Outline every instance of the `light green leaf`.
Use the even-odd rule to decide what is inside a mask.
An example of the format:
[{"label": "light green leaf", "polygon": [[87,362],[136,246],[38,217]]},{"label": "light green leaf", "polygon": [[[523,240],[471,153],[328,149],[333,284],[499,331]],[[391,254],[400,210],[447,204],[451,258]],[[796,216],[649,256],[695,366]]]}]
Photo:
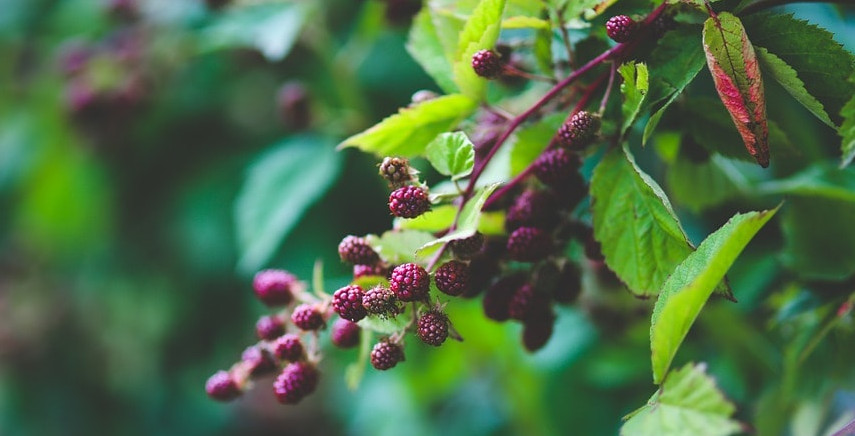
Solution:
[{"label": "light green leaf", "polygon": [[484,204],[493,192],[499,187],[498,183],[486,187],[476,192],[470,199],[463,208],[458,219],[456,229],[443,237],[426,243],[419,249],[417,255],[421,255],[433,248],[436,248],[443,244],[452,240],[466,238],[473,235],[478,228],[482,217],[481,210]]},{"label": "light green leaf", "polygon": [[245,46],[257,48],[269,61],[278,61],[284,59],[295,43],[307,14],[304,6],[293,3],[278,3],[252,5],[228,9],[217,17],[209,26],[201,30],[199,39],[200,43],[200,49],[204,51]]},{"label": "light green leaf", "polygon": [[763,71],[772,77],[792,96],[807,109],[824,123],[835,129],[836,127],[825,111],[822,104],[806,90],[804,84],[795,70],[780,58],[773,54],[763,47],[755,46],[755,51]]},{"label": "light green leaf", "polygon": [[671,373],[657,392],[649,399],[647,404],[631,415],[621,428],[620,436],[726,436],[739,432],[742,426],[730,418],[736,409],[717,388],[713,379],[705,373],[705,364],[695,365],[691,363]]},{"label": "light green leaf", "polygon": [[235,218],[237,230],[237,240],[240,252],[239,269],[243,272],[251,272],[263,267],[306,210],[319,199],[337,178],[342,166],[342,156],[334,151],[333,143],[328,139],[303,135],[284,141],[258,158],[249,167],[246,180],[236,200],[235,207]]},{"label": "light green leaf", "polygon": [[412,319],[412,312],[407,304],[405,312],[393,318],[373,315],[369,315],[358,322],[359,326],[365,329],[384,335],[389,335],[404,330]]},{"label": "light green leaf", "polygon": [[481,0],[469,18],[459,36],[457,53],[453,65],[455,81],[462,93],[474,100],[481,101],[485,95],[487,80],[476,75],[471,65],[471,60],[474,53],[482,49],[492,49],[497,41],[500,31],[502,14],[505,6],[505,0]]},{"label": "light green leaf", "polygon": [[550,29],[550,22],[546,20],[538,18],[526,16],[515,16],[513,17],[509,17],[502,21],[501,29],[524,29],[528,28],[535,29]]},{"label": "light green leaf", "polygon": [[431,16],[430,8],[423,8],[419,14],[414,19],[406,46],[408,52],[436,82],[443,91],[450,94],[458,92],[457,86],[454,82],[451,62],[446,54]]},{"label": "light green leaf", "polygon": [[371,152],[381,157],[392,155],[411,157],[423,154],[427,145],[439,134],[449,130],[474,111],[477,105],[474,101],[464,95],[454,94],[436,98],[419,104],[413,107],[401,108],[398,113],[387,118],[365,131],[347,139],[339,145],[339,149],[346,147],[357,147],[364,151]]},{"label": "light green leaf", "polygon": [[532,50],[538,67],[545,75],[550,76],[554,75],[552,45],[553,32],[551,28],[548,29],[541,29],[536,32]]},{"label": "light green leaf", "polygon": [[767,211],[738,214],[733,217],[723,226],[704,240],[695,252],[689,255],[675,270],[665,283],[654,308],[650,333],[651,339],[653,378],[655,383],[661,384],[665,377],[676,353],[690,328],[717,284],[721,282],[730,267],[751,239],[779,209],[775,208]]},{"label": "light green leaf", "polygon": [[[453,221],[457,213],[457,207],[453,205],[442,205],[436,207],[414,219],[395,219],[395,228],[426,231],[431,233],[445,230],[449,228]],[[504,212],[498,211],[493,211],[489,212],[482,212],[480,221],[477,230],[486,235],[495,235],[504,234]]]},{"label": "light green leaf", "polygon": [[[855,157],[855,94],[851,99],[845,104],[841,111],[841,116],[843,120],[841,124],[838,132],[842,139],[841,149],[842,153],[841,167],[848,166]],[[848,80],[855,85],[855,73]]]},{"label": "light green leaf", "polygon": [[360,331],[360,336],[359,355],[357,360],[348,365],[345,369],[345,381],[349,390],[353,391],[357,389],[364,376],[370,356],[371,348],[373,344],[373,335],[366,331]]},{"label": "light green leaf", "polygon": [[624,102],[621,109],[623,117],[623,122],[621,132],[623,135],[636,119],[648,89],[648,74],[647,65],[640,63],[629,62],[620,66],[618,70],[623,79],[620,89],[624,97]]},{"label": "light green leaf", "polygon": [[392,230],[383,233],[381,236],[369,235],[366,238],[366,242],[379,254],[382,259],[391,264],[397,264],[411,262],[415,261],[417,250],[434,239],[433,235],[426,232],[414,230]]},{"label": "light green leaf", "polygon": [[443,133],[436,137],[432,142],[428,144],[425,151],[426,157],[435,169],[441,174],[446,176],[450,176],[452,180],[458,180],[469,175],[473,171],[475,157],[474,146],[465,133],[459,132]]},{"label": "light green leaf", "polygon": [[566,114],[562,113],[553,113],[545,117],[518,130],[514,136],[511,152],[511,176],[515,176],[527,168],[546,148],[566,118]]}]

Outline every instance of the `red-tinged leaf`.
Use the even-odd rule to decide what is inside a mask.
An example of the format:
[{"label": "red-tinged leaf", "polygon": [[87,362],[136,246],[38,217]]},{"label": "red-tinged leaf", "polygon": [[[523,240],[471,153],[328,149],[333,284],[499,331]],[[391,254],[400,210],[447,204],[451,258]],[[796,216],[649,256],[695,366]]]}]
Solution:
[{"label": "red-tinged leaf", "polygon": [[703,32],[703,44],[709,69],[721,100],[728,111],[749,152],[762,167],[767,167],[769,163],[768,126],[766,116],[764,90],[757,57],[740,20],[732,14],[724,12],[706,20]]}]

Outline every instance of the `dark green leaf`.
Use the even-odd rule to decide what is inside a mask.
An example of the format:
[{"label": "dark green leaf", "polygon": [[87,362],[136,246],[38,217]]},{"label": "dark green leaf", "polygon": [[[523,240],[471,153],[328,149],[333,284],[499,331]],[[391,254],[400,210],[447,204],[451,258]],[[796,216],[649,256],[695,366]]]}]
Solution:
[{"label": "dark green leaf", "polygon": [[826,124],[835,129],[835,127],[822,105],[818,100],[807,92],[804,85],[797,72],[784,61],[764,48],[757,46],[756,49],[757,56],[761,66],[766,73],[777,81],[785,90],[814,115]]},{"label": "dark green leaf", "polygon": [[638,114],[648,90],[648,70],[646,64],[630,62],[620,66],[618,70],[623,79],[620,90],[624,96],[624,102],[621,109],[623,117],[623,122],[621,132],[622,134],[626,132],[635,120]]}]

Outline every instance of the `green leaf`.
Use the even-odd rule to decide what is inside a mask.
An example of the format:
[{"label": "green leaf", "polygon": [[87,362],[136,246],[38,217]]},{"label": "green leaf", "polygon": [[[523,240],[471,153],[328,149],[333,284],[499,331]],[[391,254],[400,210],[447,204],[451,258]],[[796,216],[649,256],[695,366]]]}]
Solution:
[{"label": "green leaf", "polygon": [[825,111],[834,123],[839,125],[841,121],[840,110],[855,93],[855,82],[846,81],[855,71],[855,57],[833,38],[831,33],[803,20],[796,19],[790,14],[759,13],[746,16],[744,23],[753,43],[768,50],[794,69],[804,84],[806,90],[822,104]]},{"label": "green leaf", "polygon": [[695,213],[699,213],[711,207],[717,206],[729,200],[742,196],[749,186],[749,182],[731,160],[714,154],[706,162],[698,163],[684,157],[679,157],[675,163],[668,167],[667,182],[671,196],[677,204]]},{"label": "green leaf", "polygon": [[427,146],[425,151],[426,157],[435,169],[441,174],[446,176],[450,176],[452,180],[458,180],[469,175],[473,171],[475,157],[474,146],[465,133],[459,132],[446,133],[440,134]]},{"label": "green leaf", "polygon": [[357,389],[361,382],[364,376],[370,356],[371,348],[373,344],[373,335],[372,335],[365,331],[360,331],[360,337],[359,354],[357,360],[348,365],[345,369],[345,381],[349,390],[353,391]]},{"label": "green leaf", "polygon": [[[838,132],[842,139],[841,148],[842,152],[841,167],[848,166],[855,157],[855,95],[850,99],[841,110],[841,116],[843,119]],[[850,78],[850,83],[855,83],[855,73]]]},{"label": "green leaf", "polygon": [[288,139],[262,155],[250,165],[245,182],[236,200],[235,207],[235,219],[237,230],[237,239],[240,252],[239,269],[244,272],[256,271],[266,263],[306,210],[320,198],[338,177],[342,166],[342,157],[335,151],[331,140],[310,136],[302,136]]},{"label": "green leaf", "polygon": [[478,228],[482,217],[481,210],[484,204],[490,196],[500,184],[496,183],[488,186],[476,192],[470,199],[463,208],[458,219],[456,229],[443,237],[426,243],[418,249],[420,255],[429,250],[452,240],[466,238],[473,235]]},{"label": "green leaf", "polygon": [[387,118],[362,133],[352,136],[341,143],[338,148],[351,147],[357,147],[364,151],[371,152],[381,157],[392,155],[411,157],[423,154],[427,145],[438,135],[449,130],[474,111],[477,105],[474,101],[463,95],[454,94],[436,98],[411,107],[401,108],[398,113]]},{"label": "green leaf", "polygon": [[454,81],[451,63],[445,51],[431,16],[430,8],[423,8],[419,14],[414,19],[406,46],[407,50],[411,55],[424,69],[430,77],[434,79],[441,89],[449,94],[458,92],[458,88]]},{"label": "green leaf", "polygon": [[715,86],[721,100],[728,112],[748,151],[763,168],[767,167],[769,162],[768,127],[763,84],[755,52],[740,20],[730,13],[724,12],[707,19],[704,24],[703,45],[709,69],[712,75]]},{"label": "green leaf", "polygon": [[646,405],[634,413],[623,425],[620,432],[620,436],[724,436],[733,434],[741,431],[741,426],[730,418],[736,409],[717,388],[713,379],[705,373],[705,364],[696,365],[691,363],[670,374],[658,391],[649,399]]},{"label": "green leaf", "polygon": [[505,0],[481,0],[469,18],[460,34],[458,41],[458,47],[453,66],[455,81],[462,93],[474,100],[479,101],[483,100],[486,89],[487,80],[478,76],[472,68],[471,63],[473,54],[482,49],[492,49],[497,41],[500,31],[502,14],[505,6]]},{"label": "green leaf", "polygon": [[550,76],[554,75],[552,46],[553,30],[551,28],[538,30],[535,34],[534,44],[532,50],[538,67],[545,75]]},{"label": "green leaf", "polygon": [[630,152],[624,146],[623,150],[615,149],[608,153],[594,170],[591,186],[593,222],[595,237],[601,244],[606,263],[633,292],[645,295],[657,293],[667,278],[674,270],[693,250],[677,219],[665,194],[657,184],[637,166]]},{"label": "green leaf", "polygon": [[411,320],[413,315],[407,304],[405,312],[393,318],[373,315],[370,315],[357,322],[363,329],[369,330],[384,335],[389,335],[404,330]]},{"label": "green leaf", "polygon": [[[457,207],[453,205],[442,205],[436,207],[414,219],[396,219],[394,227],[402,229],[420,230],[432,233],[448,229],[452,223],[457,213]],[[497,235],[504,234],[504,212],[498,211],[493,211],[489,212],[482,212],[480,221],[477,230],[486,235]]]},{"label": "green leaf", "polygon": [[381,236],[369,235],[366,238],[367,243],[379,254],[382,259],[391,264],[398,264],[416,261],[416,251],[420,248],[434,239],[433,235],[426,232],[414,230],[392,230],[383,233]]},{"label": "green leaf", "polygon": [[804,84],[795,70],[780,58],[773,54],[763,47],[755,46],[755,50],[762,69],[772,77],[792,96],[807,109],[824,123],[835,129],[836,127],[825,111],[822,104],[806,90]]},{"label": "green leaf", "polygon": [[527,168],[546,148],[566,118],[566,114],[562,113],[553,113],[545,117],[518,130],[515,135],[511,151],[511,176],[517,175]]},{"label": "green leaf", "polygon": [[717,284],[721,282],[727,271],[751,239],[779,209],[735,215],[725,225],[705,239],[694,253],[690,254],[675,270],[665,283],[654,308],[650,333],[651,342],[653,377],[655,383],[661,384],[681,343]]},{"label": "green leaf", "polygon": [[515,16],[513,17],[509,17],[502,21],[501,28],[504,29],[525,29],[529,28],[534,29],[550,29],[550,22],[546,20],[538,18],[526,16]]},{"label": "green leaf", "polygon": [[307,14],[306,7],[293,3],[277,3],[252,5],[228,9],[217,17],[209,26],[201,30],[199,37],[200,49],[204,51],[238,47],[252,47],[258,49],[269,61],[278,61],[284,59],[291,49],[296,41]]},{"label": "green leaf", "polygon": [[624,102],[622,106],[623,122],[621,132],[623,135],[636,119],[648,89],[648,73],[647,66],[642,63],[629,62],[620,66],[618,70],[624,80],[621,86],[621,91],[624,96]]}]

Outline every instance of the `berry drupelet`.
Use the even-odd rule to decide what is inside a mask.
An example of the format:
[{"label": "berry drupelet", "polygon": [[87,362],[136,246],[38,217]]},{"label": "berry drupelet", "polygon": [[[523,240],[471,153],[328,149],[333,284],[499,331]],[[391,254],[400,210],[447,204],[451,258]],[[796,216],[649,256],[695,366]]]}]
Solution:
[{"label": "berry drupelet", "polygon": [[414,186],[404,186],[397,189],[390,194],[388,205],[390,211],[394,216],[404,218],[415,218],[430,210],[431,206],[427,193],[424,189]]},{"label": "berry drupelet", "polygon": [[393,271],[390,278],[390,288],[399,301],[408,302],[422,300],[426,298],[428,294],[430,285],[430,278],[426,270],[417,264],[411,263],[408,263],[397,266]]},{"label": "berry drupelet", "polygon": [[234,399],[241,395],[241,390],[237,382],[229,372],[221,370],[211,376],[207,381],[205,386],[206,392],[210,398],[220,401],[229,401]]},{"label": "berry drupelet", "polygon": [[379,264],[369,265],[358,264],[353,266],[353,278],[356,279],[363,277],[376,276],[387,277],[389,270],[382,265]]},{"label": "berry drupelet", "polygon": [[449,247],[457,258],[464,260],[470,259],[474,256],[481,252],[482,248],[483,248],[485,239],[483,234],[479,232],[475,232],[472,236],[462,239],[456,239],[449,242]]},{"label": "berry drupelet", "polygon": [[439,267],[434,274],[434,278],[437,288],[441,291],[449,295],[458,296],[464,293],[467,289],[469,285],[469,268],[465,263],[457,261],[449,261]]},{"label": "berry drupelet", "polygon": [[579,166],[579,161],[576,155],[563,148],[556,148],[558,149],[548,150],[536,159],[533,169],[535,176],[543,183],[548,186],[558,186],[563,184],[572,178],[574,174],[577,174]]},{"label": "berry drupelet", "polygon": [[258,272],[255,276],[253,282],[253,288],[256,295],[262,302],[268,306],[281,306],[289,304],[293,301],[293,289],[297,281],[296,277],[289,273],[283,270],[270,269]]},{"label": "berry drupelet", "polygon": [[489,79],[494,79],[500,76],[504,67],[501,57],[497,52],[485,49],[476,52],[472,57],[472,68],[478,76]]},{"label": "berry drupelet", "polygon": [[304,359],[305,354],[305,349],[299,336],[295,334],[286,334],[276,340],[272,346],[273,352],[277,359],[284,362],[293,362]]},{"label": "berry drupelet", "polygon": [[552,194],[545,190],[526,190],[516,197],[507,212],[505,225],[508,230],[512,230],[524,226],[533,226],[546,228],[551,227],[557,223],[559,219],[557,208],[556,200]]},{"label": "berry drupelet", "polygon": [[391,186],[395,187],[399,187],[413,180],[413,178],[408,160],[406,158],[398,157],[385,157],[379,167],[379,173],[384,179],[388,181]]},{"label": "berry drupelet", "polygon": [[488,289],[482,301],[485,316],[493,320],[501,322],[510,319],[509,308],[511,300],[518,289],[525,284],[525,276],[520,274],[516,274],[501,278]]},{"label": "berry drupelet", "polygon": [[296,362],[288,364],[276,379],[273,386],[277,401],[283,404],[296,404],[316,389],[319,377],[319,373],[313,364],[306,362]]},{"label": "berry drupelet", "polygon": [[360,328],[358,324],[347,320],[339,318],[332,326],[331,336],[331,340],[334,345],[340,348],[352,348],[358,345],[360,337]]},{"label": "berry drupelet", "polygon": [[534,227],[520,227],[512,232],[508,239],[507,246],[508,254],[511,259],[523,262],[531,262],[539,260],[547,256],[550,251],[550,237],[544,230]]},{"label": "berry drupelet", "polygon": [[312,305],[308,304],[303,304],[296,307],[291,315],[291,320],[293,324],[302,330],[308,331],[317,330],[324,326],[324,318],[320,311]]},{"label": "berry drupelet", "polygon": [[370,360],[373,367],[379,370],[387,370],[392,368],[405,359],[403,350],[400,345],[386,341],[381,341],[374,346],[370,354]]},{"label": "berry drupelet", "polygon": [[637,23],[629,17],[625,15],[618,15],[610,18],[605,24],[608,37],[616,42],[623,43],[630,41],[633,37],[637,28]]},{"label": "berry drupelet", "polygon": [[340,243],[338,247],[339,257],[345,262],[353,264],[366,265],[372,265],[379,262],[379,256],[368,244],[363,238],[348,234]]},{"label": "berry drupelet", "polygon": [[417,333],[418,337],[426,344],[434,346],[440,346],[447,338],[449,334],[448,317],[444,314],[437,311],[429,311],[418,318]]},{"label": "berry drupelet", "polygon": [[544,294],[537,291],[536,288],[529,283],[525,283],[516,290],[509,303],[508,312],[511,318],[522,321],[526,320],[539,314],[548,309],[549,305],[549,301]]},{"label": "berry drupelet", "polygon": [[367,291],[363,297],[363,306],[369,314],[385,316],[390,316],[396,314],[398,310],[397,301],[394,292],[387,288],[379,285]]},{"label": "berry drupelet", "polygon": [[285,325],[282,319],[275,315],[271,315],[267,316],[263,316],[256,322],[256,333],[260,340],[273,340],[285,333]]},{"label": "berry drupelet", "polygon": [[361,287],[354,285],[349,285],[338,290],[333,294],[332,301],[333,310],[343,318],[350,321],[355,322],[359,321],[367,315],[366,309],[363,306],[363,300],[364,292]]},{"label": "berry drupelet", "polygon": [[242,354],[241,359],[248,369],[250,374],[254,376],[259,376],[273,372],[276,368],[276,364],[275,360],[271,354],[266,348],[257,345],[248,347]]},{"label": "berry drupelet", "polygon": [[564,123],[559,129],[558,134],[562,145],[573,148],[582,148],[588,145],[596,136],[600,128],[601,122],[599,116],[590,113],[586,111],[580,111],[573,115],[570,120]]}]

